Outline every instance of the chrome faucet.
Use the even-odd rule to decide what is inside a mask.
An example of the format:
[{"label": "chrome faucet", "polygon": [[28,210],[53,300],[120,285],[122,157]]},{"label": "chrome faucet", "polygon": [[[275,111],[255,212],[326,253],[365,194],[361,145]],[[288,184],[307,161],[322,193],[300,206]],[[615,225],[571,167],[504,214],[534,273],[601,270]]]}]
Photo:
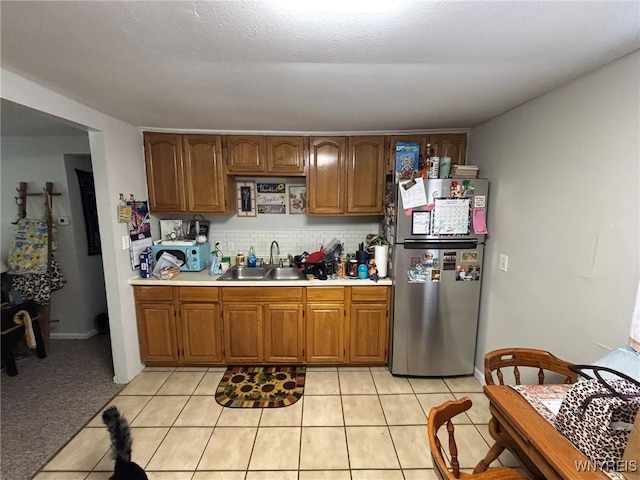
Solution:
[{"label": "chrome faucet", "polygon": [[273,247],[275,243],[275,245],[277,249],[277,255],[280,255],[280,250],[278,242],[274,240],[274,241],[271,242],[270,249],[270,257],[269,264],[272,265],[273,265]]}]

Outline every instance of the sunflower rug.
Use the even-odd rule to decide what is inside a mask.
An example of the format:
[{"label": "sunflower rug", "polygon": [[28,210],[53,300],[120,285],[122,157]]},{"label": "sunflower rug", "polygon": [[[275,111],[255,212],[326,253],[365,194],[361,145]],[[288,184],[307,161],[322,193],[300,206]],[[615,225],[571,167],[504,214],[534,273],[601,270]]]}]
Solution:
[{"label": "sunflower rug", "polygon": [[224,407],[239,408],[266,408],[285,407],[291,405],[303,396],[306,371],[306,367],[296,366],[274,366],[252,367],[240,366],[242,367],[228,367],[219,384],[215,394],[216,402]]}]

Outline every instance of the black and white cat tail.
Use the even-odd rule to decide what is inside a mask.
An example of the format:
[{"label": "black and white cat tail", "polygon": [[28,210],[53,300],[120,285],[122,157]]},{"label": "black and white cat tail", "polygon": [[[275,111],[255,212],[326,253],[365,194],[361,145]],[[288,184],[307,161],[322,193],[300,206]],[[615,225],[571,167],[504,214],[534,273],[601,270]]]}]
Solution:
[{"label": "black and white cat tail", "polygon": [[114,473],[109,480],[149,480],[142,467],[131,461],[131,456],[133,441],[129,425],[125,417],[121,415],[116,407],[112,406],[104,411],[102,417],[110,435],[112,448],[112,456],[115,461]]}]

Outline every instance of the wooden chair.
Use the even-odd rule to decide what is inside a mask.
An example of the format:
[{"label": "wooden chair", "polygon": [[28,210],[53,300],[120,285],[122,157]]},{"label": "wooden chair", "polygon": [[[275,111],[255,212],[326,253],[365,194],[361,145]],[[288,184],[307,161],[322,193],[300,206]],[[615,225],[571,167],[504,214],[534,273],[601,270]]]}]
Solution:
[{"label": "wooden chair", "polygon": [[[491,468],[484,472],[475,474],[467,474],[460,471],[457,448],[454,435],[454,426],[452,422],[452,418],[470,409],[473,404],[469,398],[465,397],[456,401],[448,401],[441,405],[430,410],[428,417],[428,436],[434,468],[437,476],[443,480],[465,478],[477,480],[523,480],[527,478],[515,470],[504,467]],[[445,423],[448,434],[449,451],[451,470],[448,468],[441,442],[438,436],[438,431]]]},{"label": "wooden chair", "polygon": [[[532,369],[537,370],[537,384],[544,384],[548,377],[544,374],[550,372],[557,375],[549,375],[557,383],[554,377],[565,383],[574,383],[579,375],[568,368],[570,363],[556,357],[549,352],[544,350],[524,348],[506,348],[488,352],[484,357],[485,379],[486,385],[495,385],[494,373],[500,385],[506,385],[503,370],[512,368],[513,378],[516,385],[521,385],[521,369]],[[489,423],[488,428],[493,439],[500,438],[500,442],[496,442],[491,448],[485,457],[476,467],[474,472],[479,472],[488,469],[490,464],[502,454],[506,444],[511,452],[522,462],[526,469],[530,471],[534,478],[544,478],[535,465],[529,461],[518,446],[510,439],[509,435],[503,432],[499,423],[492,417]]]},{"label": "wooden chair", "polygon": [[537,375],[539,384],[545,383],[545,371],[555,373],[564,377],[563,383],[574,383],[579,375],[568,368],[570,363],[556,357],[547,351],[535,349],[521,348],[506,348],[492,351],[487,353],[484,358],[485,378],[486,385],[496,385],[493,375],[494,371],[500,385],[504,385],[504,376],[502,370],[504,368],[513,367],[513,376],[517,385],[521,385],[521,376],[520,367],[530,367],[538,370]]}]

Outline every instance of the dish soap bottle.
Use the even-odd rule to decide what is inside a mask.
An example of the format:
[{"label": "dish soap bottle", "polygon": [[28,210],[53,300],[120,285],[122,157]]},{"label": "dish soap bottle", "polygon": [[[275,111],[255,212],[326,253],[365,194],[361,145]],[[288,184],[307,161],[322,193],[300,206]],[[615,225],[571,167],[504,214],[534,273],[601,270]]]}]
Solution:
[{"label": "dish soap bottle", "polygon": [[215,253],[211,255],[211,262],[209,268],[209,275],[211,276],[215,276],[219,274],[219,264],[217,255]]},{"label": "dish soap bottle", "polygon": [[254,247],[252,245],[249,250],[249,253],[247,259],[247,266],[250,267],[256,267],[257,259],[255,253]]}]

